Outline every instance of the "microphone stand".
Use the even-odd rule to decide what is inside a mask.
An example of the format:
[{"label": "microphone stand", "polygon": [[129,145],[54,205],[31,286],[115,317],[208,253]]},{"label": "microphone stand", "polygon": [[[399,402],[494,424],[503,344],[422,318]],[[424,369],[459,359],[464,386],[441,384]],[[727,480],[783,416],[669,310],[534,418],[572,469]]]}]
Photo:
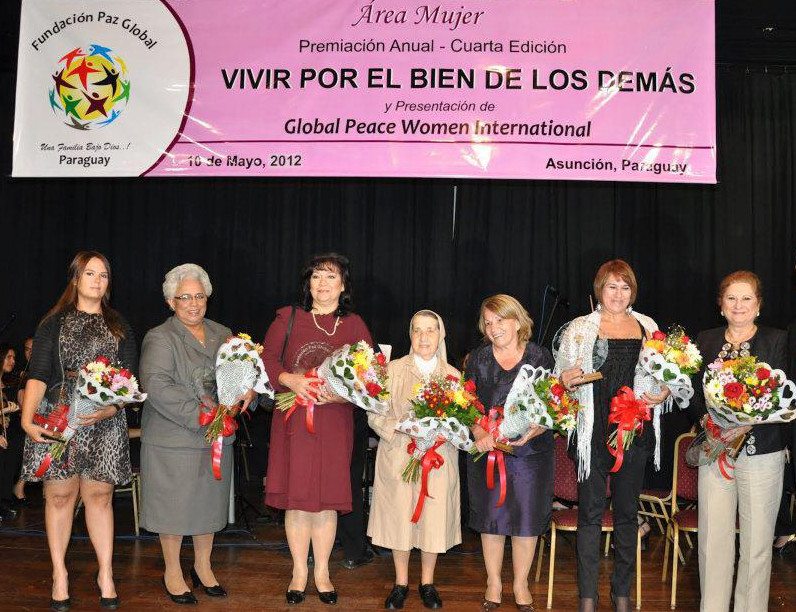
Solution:
[{"label": "microphone stand", "polygon": [[245,530],[253,540],[257,540],[256,536],[252,530],[247,511],[251,511],[259,518],[265,515],[245,496],[245,486],[250,480],[250,474],[247,453],[247,449],[253,446],[249,429],[244,414],[239,414],[238,421],[240,426],[237,433],[236,439],[233,444],[235,460],[234,495],[235,517],[235,523],[242,522]]}]

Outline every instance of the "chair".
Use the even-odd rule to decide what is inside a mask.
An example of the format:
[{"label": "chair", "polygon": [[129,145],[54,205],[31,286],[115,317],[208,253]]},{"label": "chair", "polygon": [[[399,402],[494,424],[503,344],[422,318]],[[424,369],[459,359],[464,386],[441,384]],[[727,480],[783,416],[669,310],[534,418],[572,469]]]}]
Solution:
[{"label": "chair", "polygon": [[[567,453],[567,439],[560,436],[555,438],[555,464],[554,497],[571,502],[577,502],[578,498],[577,478],[576,466]],[[577,508],[553,511],[550,532],[550,551],[548,583],[547,610],[552,607],[553,586],[555,567],[556,539],[558,531],[566,531],[573,532],[577,531],[578,512]],[[637,538],[636,565],[636,608],[641,609],[641,538],[640,533]],[[602,525],[602,532],[609,534],[613,532],[613,515],[611,509],[606,509],[603,514]],[[543,541],[540,537],[540,556],[536,579],[539,580],[541,561],[543,554]]]},{"label": "chair", "polygon": [[[676,602],[678,571],[679,536],[681,531],[685,533],[696,533],[698,529],[698,509],[695,503],[698,499],[698,469],[690,467],[686,461],[686,452],[696,435],[692,431],[679,436],[675,443],[675,455],[674,459],[672,495],[669,525],[667,529],[662,576],[662,581],[666,580],[668,568],[670,541],[672,548],[672,584],[670,605],[671,609],[676,609]],[[680,509],[681,502],[689,503],[687,507]]]},{"label": "chair", "polygon": [[[640,515],[654,518],[662,535],[666,534],[670,517],[667,507],[671,502],[672,494],[672,487],[668,489],[643,489],[639,497]],[[696,427],[692,427],[690,431],[694,432]],[[689,538],[689,546],[693,546]]]},{"label": "chair", "polygon": [[639,514],[654,519],[662,535],[665,534],[668,527],[669,515],[666,505],[671,502],[672,491],[661,489],[644,489],[639,497]]},{"label": "chair", "polygon": [[[118,486],[114,488],[114,494],[119,493],[130,492],[132,497],[133,509],[134,527],[136,536],[140,536],[139,517],[139,502],[141,494],[141,485],[140,472],[137,468],[133,470],[131,481],[127,484]],[[78,496],[75,507],[74,514],[76,518],[83,506],[82,497]]]},{"label": "chair", "polygon": [[[132,480],[127,484],[114,487],[114,493],[121,493],[130,492],[132,497],[133,509],[134,527],[136,536],[140,536],[139,515],[139,504],[141,496],[141,480],[139,467],[133,466],[132,471]],[[130,428],[128,431],[128,436],[131,441],[140,439],[140,428]],[[74,516],[76,517],[80,511],[83,505],[82,497],[78,496],[75,507]]]},{"label": "chair", "polygon": [[139,519],[139,502],[141,494],[141,483],[140,472],[138,469],[134,469],[132,476],[132,480],[126,485],[120,486],[115,488],[115,493],[130,492],[132,497],[134,525],[136,537],[140,534]]}]

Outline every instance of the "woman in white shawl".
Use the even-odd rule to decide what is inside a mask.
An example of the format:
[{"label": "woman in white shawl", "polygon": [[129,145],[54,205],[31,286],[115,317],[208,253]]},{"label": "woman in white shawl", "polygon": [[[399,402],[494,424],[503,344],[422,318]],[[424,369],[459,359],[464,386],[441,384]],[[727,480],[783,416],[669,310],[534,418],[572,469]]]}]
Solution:
[{"label": "woman in white shawl", "polygon": [[[573,320],[563,333],[556,359],[556,370],[567,387],[574,390],[583,407],[578,416],[577,432],[573,439],[577,454],[579,485],[577,546],[580,611],[585,612],[596,610],[598,596],[599,550],[602,518],[606,503],[606,478],[614,460],[607,448],[608,436],[615,427],[608,422],[610,401],[622,386],[632,387],[640,374],[637,368],[642,342],[658,328],[651,318],[633,311],[632,306],[637,294],[637,284],[632,268],[623,260],[611,260],[600,266],[594,281],[594,293],[599,303],[594,313]],[[658,429],[646,427],[625,453],[621,468],[611,475],[611,497],[613,506],[615,558],[611,591],[616,611],[630,610],[629,593],[633,572],[638,525],[637,518],[638,501],[647,461],[656,444]],[[668,388],[659,393],[638,393],[654,410],[656,425],[664,402],[670,404]],[[584,374],[598,369],[603,379],[581,386]]]},{"label": "woman in white shawl", "polygon": [[409,355],[388,364],[391,410],[384,416],[368,413],[369,424],[380,437],[376,461],[373,496],[368,529],[373,544],[392,550],[395,569],[395,584],[385,603],[386,609],[401,609],[408,592],[408,567],[411,548],[421,549],[421,576],[419,592],[424,605],[429,608],[439,608],[443,603],[433,585],[436,556],[461,542],[458,450],[447,442],[437,449],[445,464],[429,473],[428,484],[431,497],[426,498],[421,517],[416,525],[411,522],[414,507],[420,494],[421,483],[407,483],[402,481],[402,472],[410,458],[406,448],[413,439],[394,427],[409,411],[416,384],[433,376],[461,375],[458,371],[447,363],[444,323],[439,315],[429,310],[421,310],[412,317],[410,324],[411,349]]}]

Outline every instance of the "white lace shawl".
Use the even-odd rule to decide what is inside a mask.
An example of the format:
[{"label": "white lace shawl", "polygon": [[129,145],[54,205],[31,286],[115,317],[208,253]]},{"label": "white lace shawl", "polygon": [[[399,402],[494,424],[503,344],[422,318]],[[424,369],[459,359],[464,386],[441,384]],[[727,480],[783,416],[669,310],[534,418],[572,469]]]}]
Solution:
[{"label": "white lace shawl", "polygon": [[[587,373],[594,370],[592,358],[594,345],[596,341],[602,312],[596,310],[590,314],[574,319],[563,333],[559,347],[555,354],[555,373],[559,374],[564,370],[574,367],[577,360],[581,359],[580,367]],[[593,385],[585,385],[576,389],[574,393],[582,407],[578,414],[577,431],[578,479],[583,482],[590,475],[591,443],[594,421],[594,408]],[[653,426],[655,437],[655,468],[660,469],[660,415],[671,409],[671,396],[665,402],[654,407],[653,412]],[[652,318],[636,312],[631,312],[649,335],[659,328]],[[635,376],[636,380],[648,378],[653,386],[657,383],[637,365]]]}]

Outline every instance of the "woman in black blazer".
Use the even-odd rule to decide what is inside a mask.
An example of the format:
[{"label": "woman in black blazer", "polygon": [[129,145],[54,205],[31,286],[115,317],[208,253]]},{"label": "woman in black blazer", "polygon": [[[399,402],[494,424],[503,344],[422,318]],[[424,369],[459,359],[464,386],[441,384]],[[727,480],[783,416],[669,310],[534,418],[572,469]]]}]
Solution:
[{"label": "woman in black blazer", "polygon": [[[725,439],[733,440],[742,435],[747,435],[736,460],[733,478],[729,480],[721,474],[716,463],[699,467],[699,560],[701,595],[701,610],[729,611],[735,555],[735,529],[737,512],[740,531],[740,549],[733,610],[747,612],[768,610],[772,547],[775,523],[781,497],[786,446],[790,425],[763,424],[750,427],[736,427],[725,432]],[[704,359],[703,369],[695,378],[695,397],[689,409],[693,418],[704,425],[706,413],[702,384],[704,368],[717,358],[730,359],[751,355],[777,369],[787,369],[786,333],[781,330],[759,326],[755,323],[763,303],[760,279],[753,272],[737,271],[724,278],[719,285],[718,302],[727,326],[701,332],[696,339]]]}]

